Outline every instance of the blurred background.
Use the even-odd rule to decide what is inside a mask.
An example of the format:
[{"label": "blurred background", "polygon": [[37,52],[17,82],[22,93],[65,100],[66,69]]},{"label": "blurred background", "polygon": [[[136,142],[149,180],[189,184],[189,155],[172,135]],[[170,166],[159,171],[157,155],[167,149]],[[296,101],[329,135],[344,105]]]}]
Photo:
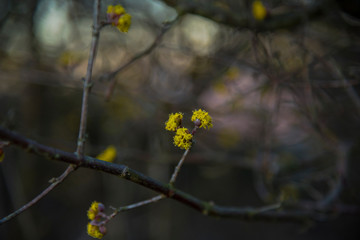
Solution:
[{"label": "blurred background", "polygon": [[[183,125],[192,129],[191,117],[193,109],[205,109],[213,118],[213,128],[208,131],[201,130],[196,133],[195,142],[177,180],[176,187],[204,200],[227,206],[261,206],[282,201],[287,205],[301,210],[319,206],[334,207],[347,215],[334,214],[325,222],[301,224],[266,222],[252,222],[206,217],[186,206],[168,199],[157,203],[120,214],[109,223],[106,239],[343,239],[360,239],[359,216],[350,213],[360,202],[359,158],[360,154],[360,38],[359,1],[263,0],[267,15],[262,20],[253,17],[251,0],[193,1],[124,0],[120,2],[102,1],[101,19],[106,20],[106,5],[121,3],[132,16],[132,26],[127,34],[119,32],[115,27],[107,26],[102,29],[94,71],[87,132],[86,155],[95,156],[112,144],[117,148],[116,161],[166,183],[183,152],[172,144],[172,134],[163,128],[170,113],[184,112]],[[5,127],[44,144],[71,152],[75,152],[80,118],[83,78],[86,73],[91,37],[93,0],[0,0],[0,124]],[[89,169],[80,169],[31,209],[0,227],[0,239],[92,239],[86,233],[87,218],[86,212],[92,201],[103,202],[110,214],[109,206],[120,207],[155,196],[154,192],[122,179]],[[0,217],[6,216],[26,203],[47,187],[49,179],[59,176],[67,167],[65,163],[54,162],[28,153],[13,145],[5,148],[5,158],[0,164]],[[134,56],[136,61],[123,68]]]}]

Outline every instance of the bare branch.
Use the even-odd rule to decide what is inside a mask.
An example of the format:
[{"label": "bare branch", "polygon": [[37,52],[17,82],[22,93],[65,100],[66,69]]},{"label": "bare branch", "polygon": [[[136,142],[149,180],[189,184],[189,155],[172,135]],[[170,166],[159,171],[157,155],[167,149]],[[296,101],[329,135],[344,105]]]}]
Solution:
[{"label": "bare branch", "polygon": [[186,157],[190,150],[191,149],[187,149],[184,153],[182,157],[175,168],[171,178],[169,184],[170,185],[172,186],[175,182],[181,167]]},{"label": "bare branch", "polygon": [[118,214],[118,213],[130,210],[153,203],[158,202],[158,201],[163,199],[167,197],[166,196],[161,194],[146,200],[142,201],[132,204],[125,206],[124,206],[117,208],[112,208],[114,209],[114,213],[113,213],[102,223],[105,224],[108,222]]},{"label": "bare branch", "polygon": [[36,197],[20,208],[7,216],[1,219],[0,220],[0,225],[8,221],[17,216],[38,202],[44,197],[51,191],[61,183],[62,183],[67,176],[77,168],[73,165],[69,165],[67,169],[57,178],[56,178],[53,180],[51,185],[44,190],[38,195]]},{"label": "bare branch", "polygon": [[82,102],[81,115],[79,131],[78,137],[77,148],[76,152],[79,158],[84,154],[84,148],[86,128],[87,124],[88,102],[88,98],[91,90],[92,84],[91,80],[92,78],[92,71],[96,56],[100,32],[101,25],[100,24],[100,13],[99,15],[100,7],[100,0],[94,0],[94,19],[92,35],[92,41],[90,51],[86,76],[84,80],[83,95]]},{"label": "bare branch", "polygon": [[179,14],[188,14],[186,13],[195,14],[207,18],[219,23],[238,29],[252,29],[258,31],[256,32],[272,31],[280,29],[291,29],[304,23],[308,19],[315,18],[321,16],[322,10],[321,6],[328,4],[328,1],[317,1],[310,5],[305,7],[300,12],[299,9],[291,10],[287,12],[275,15],[273,13],[270,17],[263,21],[255,21],[247,14],[242,14],[227,8],[197,1],[185,1],[163,0],[167,5],[176,9]]},{"label": "bare branch", "polygon": [[[0,138],[27,150],[28,152],[43,156],[49,159],[77,165],[81,163],[81,167],[99,170],[111,174],[115,175],[155,191],[184,204],[206,215],[212,216],[234,218],[245,220],[260,220],[265,221],[269,220],[301,222],[309,220],[323,220],[326,215],[317,209],[307,210],[301,210],[277,211],[273,210],[265,211],[266,207],[256,208],[246,208],[218,206],[211,202],[201,200],[187,193],[173,187],[168,184],[164,184],[122,164],[116,164],[103,161],[87,156],[83,156],[79,158],[77,154],[67,152],[38,143],[1,127],[0,128]],[[342,213],[337,209],[331,209],[326,209],[326,214],[335,213]],[[351,213],[359,214],[360,210],[357,208]]]},{"label": "bare branch", "polygon": [[127,62],[114,71],[110,73],[103,74],[100,78],[101,79],[106,79],[111,80],[110,86],[109,86],[105,97],[108,102],[111,98],[116,85],[116,81],[115,77],[117,74],[125,69],[130,66],[138,60],[146,56],[152,52],[160,43],[162,39],[165,34],[174,24],[177,20],[179,18],[176,18],[176,19],[170,22],[165,24],[161,30],[160,34],[156,37],[154,41],[148,48],[141,52],[137,54]]}]

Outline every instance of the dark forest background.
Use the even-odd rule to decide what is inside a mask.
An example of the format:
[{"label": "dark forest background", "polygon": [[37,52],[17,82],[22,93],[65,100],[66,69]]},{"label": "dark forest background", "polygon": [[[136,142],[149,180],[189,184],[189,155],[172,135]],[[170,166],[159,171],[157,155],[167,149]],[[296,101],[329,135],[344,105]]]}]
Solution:
[{"label": "dark forest background", "polygon": [[[324,221],[303,224],[268,222],[253,222],[205,217],[192,209],[169,199],[141,208],[119,214],[109,225],[107,239],[360,239],[359,216],[345,210],[359,205],[360,201],[360,86],[360,2],[354,1],[263,0],[269,15],[262,21],[253,19],[250,0],[199,1],[103,1],[101,17],[105,19],[106,5],[121,3],[132,16],[132,26],[126,35],[109,25],[101,30],[99,49],[95,65],[87,131],[86,154],[94,157],[110,145],[115,145],[118,154],[115,162],[127,165],[165,183],[184,152],[172,145],[172,135],[163,128],[170,112],[184,112],[184,126],[191,127],[190,117],[194,109],[204,108],[213,118],[213,128],[209,131],[200,130],[195,137],[196,141],[180,173],[176,186],[195,196],[221,205],[258,207],[281,201],[300,210],[312,206],[337,206],[339,213],[324,217]],[[83,78],[86,72],[91,36],[93,2],[86,0],[0,0],[0,125],[42,143],[71,152],[75,152],[80,118]],[[0,227],[0,239],[91,239],[86,233],[86,211],[93,200],[116,207],[133,203],[154,196],[152,191],[110,175],[87,169],[80,169],[31,209]],[[9,146],[0,165],[0,217],[6,216],[30,200],[47,187],[50,179],[62,173],[66,166]],[[119,69],[135,56],[137,60],[123,69]]]}]

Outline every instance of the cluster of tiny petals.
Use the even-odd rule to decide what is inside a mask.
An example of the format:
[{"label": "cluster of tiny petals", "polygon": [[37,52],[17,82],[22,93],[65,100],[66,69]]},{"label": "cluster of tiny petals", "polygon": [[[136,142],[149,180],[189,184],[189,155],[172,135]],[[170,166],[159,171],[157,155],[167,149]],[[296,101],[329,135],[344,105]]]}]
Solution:
[{"label": "cluster of tiny petals", "polygon": [[89,222],[87,226],[87,231],[88,235],[94,238],[96,238],[101,239],[104,235],[104,234],[100,232],[99,227],[100,226],[94,225],[90,222]]},{"label": "cluster of tiny petals", "polygon": [[194,110],[191,120],[195,126],[191,133],[187,128],[182,127],[183,113],[179,112],[180,113],[173,113],[169,114],[169,119],[165,123],[165,130],[172,131],[176,133],[173,139],[174,141],[174,145],[182,149],[188,149],[192,146],[192,142],[193,136],[198,128],[203,128],[208,129],[213,127],[212,120],[211,116],[207,112],[203,110],[199,109],[200,110]]},{"label": "cluster of tiny petals", "polygon": [[191,120],[193,122],[198,125],[199,128],[209,129],[209,128],[213,127],[212,120],[211,116],[205,111],[200,109],[198,110],[194,110],[193,113]]},{"label": "cluster of tiny petals", "polygon": [[87,213],[87,215],[90,220],[94,220],[99,211],[99,202],[94,201],[91,205]]},{"label": "cluster of tiny petals", "polygon": [[128,32],[129,27],[130,29],[131,21],[131,15],[129,14],[124,14],[123,16],[119,18],[117,25],[116,25],[118,29],[122,32]]},{"label": "cluster of tiny petals", "polygon": [[118,15],[124,14],[125,13],[125,9],[120,5],[114,5],[116,6],[110,5],[109,5],[107,9],[107,14],[113,14],[111,13]]},{"label": "cluster of tiny petals", "polygon": [[131,15],[127,13],[126,12],[124,8],[120,5],[114,5],[116,6],[110,5],[109,5],[107,9],[107,16],[108,20],[112,25],[117,27],[121,32],[128,32],[129,27],[130,29],[131,21]]},{"label": "cluster of tiny petals", "polygon": [[104,236],[106,232],[106,227],[100,223],[101,215],[102,215],[105,208],[103,204],[98,202],[94,201],[87,212],[87,215],[90,221],[87,226],[87,232],[89,236],[100,239]]},{"label": "cluster of tiny petals", "polygon": [[179,112],[180,113],[171,113],[168,120],[165,124],[165,129],[169,131],[174,131],[174,132],[179,128],[177,127],[181,126],[181,122],[183,117],[183,113]]},{"label": "cluster of tiny petals", "polygon": [[190,134],[187,128],[182,127],[177,129],[176,134],[174,137],[174,144],[180,148],[183,149],[188,149],[191,147],[192,143],[193,134],[192,136],[191,132]]}]

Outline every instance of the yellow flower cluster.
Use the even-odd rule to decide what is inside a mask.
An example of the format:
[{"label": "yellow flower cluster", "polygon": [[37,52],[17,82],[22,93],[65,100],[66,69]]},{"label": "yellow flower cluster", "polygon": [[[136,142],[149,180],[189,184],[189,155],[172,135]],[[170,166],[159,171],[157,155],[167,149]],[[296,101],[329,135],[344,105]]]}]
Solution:
[{"label": "yellow flower cluster", "polygon": [[89,236],[100,239],[105,235],[101,233],[99,229],[99,226],[93,225],[90,223],[88,223],[87,228],[87,232]]},{"label": "yellow flower cluster", "polygon": [[114,5],[116,6],[110,5],[109,5],[107,9],[107,14],[109,22],[113,24],[112,25],[117,27],[121,32],[128,32],[129,29],[131,24],[131,15],[127,13],[126,12],[124,8],[120,5]]},{"label": "yellow flower cluster", "polygon": [[[100,230],[99,226],[97,225],[98,221],[98,214],[104,210],[104,205],[101,203],[94,201],[91,205],[88,211],[87,212],[88,219],[92,221],[88,223],[87,228],[87,232],[89,236],[100,239],[104,236],[105,232]],[[103,226],[102,230],[106,229]]]},{"label": "yellow flower cluster", "polygon": [[213,127],[212,120],[211,116],[205,111],[200,109],[198,110],[194,110],[193,113],[191,120],[191,121],[196,122],[194,121],[199,120],[200,122],[199,128],[210,129],[208,128]]},{"label": "yellow flower cluster", "polygon": [[114,5],[116,6],[109,5],[107,9],[107,13],[109,14],[113,13],[117,15],[121,15],[126,13],[125,9],[119,4],[120,5]]},{"label": "yellow flower cluster", "polygon": [[182,149],[188,149],[191,147],[192,143],[193,134],[192,136],[191,132],[190,134],[187,128],[182,127],[177,129],[176,134],[174,137],[174,144]]},{"label": "yellow flower cluster", "polygon": [[113,162],[116,157],[117,152],[115,147],[112,145],[109,146],[101,153],[97,156],[96,157],[97,159],[108,162]]},{"label": "yellow flower cluster", "polygon": [[91,205],[87,213],[87,215],[90,220],[94,220],[99,211],[99,202],[94,201]]},{"label": "yellow flower cluster", "polygon": [[261,21],[261,20],[265,19],[266,15],[267,15],[267,11],[265,7],[261,1],[259,0],[255,0],[252,4],[252,11],[253,17],[257,20]]},{"label": "yellow flower cluster", "polygon": [[165,124],[165,129],[169,131],[173,131],[175,132],[180,125],[181,127],[181,122],[183,117],[183,113],[179,113],[181,112],[177,113],[171,113],[168,120]]},{"label": "yellow flower cluster", "polygon": [[200,109],[198,110],[194,110],[191,120],[195,123],[195,127],[191,133],[188,129],[181,126],[183,117],[183,113],[179,112],[180,113],[175,113],[169,114],[169,119],[165,123],[165,130],[176,132],[176,133],[173,139],[174,141],[174,145],[182,149],[187,149],[191,148],[193,136],[197,128],[203,128],[208,129],[213,126],[211,116],[205,111]]},{"label": "yellow flower cluster", "polygon": [[117,25],[116,25],[118,29],[122,32],[128,32],[129,27],[130,29],[131,21],[131,15],[129,14],[124,14],[123,16],[119,18],[118,23]]}]

